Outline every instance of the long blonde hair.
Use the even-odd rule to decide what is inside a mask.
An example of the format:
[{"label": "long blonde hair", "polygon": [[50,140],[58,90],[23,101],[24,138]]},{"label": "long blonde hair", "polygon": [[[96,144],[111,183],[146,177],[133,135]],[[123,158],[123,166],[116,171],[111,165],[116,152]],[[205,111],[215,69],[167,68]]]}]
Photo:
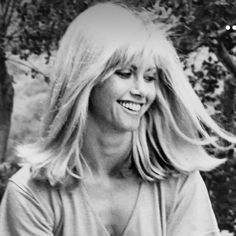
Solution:
[{"label": "long blonde hair", "polygon": [[[142,19],[139,14],[125,7],[112,3],[101,3],[91,7],[79,15],[70,25],[61,41],[51,78],[53,82],[41,134],[37,143],[30,145],[23,145],[18,147],[19,156],[26,158],[33,163],[33,177],[40,179],[48,180],[52,185],[59,184],[65,184],[74,179],[79,179],[83,177],[84,168],[89,168],[81,152],[88,108],[89,99],[92,88],[115,72],[117,68],[125,65],[136,58],[144,58],[153,57],[158,73],[158,81],[156,85],[156,99],[149,109],[141,119],[140,127],[133,134],[133,149],[132,156],[135,168],[143,179],[152,181],[164,178],[171,172],[189,172],[193,170],[210,170],[224,161],[210,156],[204,150],[203,146],[209,144],[218,147],[217,136],[235,144],[236,139],[221,129],[210,117],[191,87],[185,75],[172,43],[166,37],[165,32],[152,23]],[[204,127],[213,132],[214,136],[209,134]]]}]

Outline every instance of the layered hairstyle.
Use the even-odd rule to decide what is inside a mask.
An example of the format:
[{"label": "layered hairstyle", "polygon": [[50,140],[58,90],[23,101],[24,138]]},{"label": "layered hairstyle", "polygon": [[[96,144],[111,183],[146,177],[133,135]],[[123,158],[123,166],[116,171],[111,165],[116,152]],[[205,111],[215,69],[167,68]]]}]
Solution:
[{"label": "layered hairstyle", "polygon": [[185,75],[175,49],[163,30],[139,13],[124,6],[112,3],[99,3],[89,8],[79,15],[70,25],[61,41],[51,75],[52,85],[42,129],[41,135],[36,143],[29,145],[21,145],[18,149],[18,155],[26,159],[32,163],[33,177],[49,181],[51,185],[68,183],[69,180],[83,178],[85,168],[89,167],[81,151],[83,144],[83,134],[85,130],[90,94],[94,86],[109,78],[118,69],[123,68],[138,58],[144,64],[147,58],[152,58],[155,63],[158,77],[156,81],[156,99],[142,118],[138,129],[133,131],[132,150],[131,156],[135,168],[143,179],[150,181],[166,178],[170,172],[190,172],[194,170],[209,170],[224,162],[224,160],[217,159],[208,155],[204,149],[204,145],[212,145],[219,148],[218,139],[222,138],[232,143],[236,142],[235,138],[221,129],[210,117],[189,83]]}]

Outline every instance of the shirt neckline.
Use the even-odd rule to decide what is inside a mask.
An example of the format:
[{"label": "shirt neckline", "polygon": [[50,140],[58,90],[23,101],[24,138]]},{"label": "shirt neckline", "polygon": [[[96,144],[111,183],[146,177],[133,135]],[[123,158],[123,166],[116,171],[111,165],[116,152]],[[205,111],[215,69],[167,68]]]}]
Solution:
[{"label": "shirt neckline", "polygon": [[[106,236],[111,236],[107,229],[103,223],[101,219],[93,207],[91,203],[89,195],[85,185],[81,181],[81,188],[82,192],[84,195],[85,200],[90,209],[91,209],[92,213],[96,220],[103,230],[105,232]],[[128,229],[131,222],[134,217],[138,207],[141,196],[141,192],[143,184],[142,185],[143,181],[140,181],[138,189],[138,192],[135,201],[134,206],[132,210],[128,220],[120,236],[125,236],[126,232]]]}]

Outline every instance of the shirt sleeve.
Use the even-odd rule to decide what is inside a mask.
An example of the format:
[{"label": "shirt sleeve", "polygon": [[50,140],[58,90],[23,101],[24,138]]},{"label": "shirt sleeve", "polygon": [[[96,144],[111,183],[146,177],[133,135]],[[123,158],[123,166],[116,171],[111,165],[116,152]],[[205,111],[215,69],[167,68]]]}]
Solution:
[{"label": "shirt sleeve", "polygon": [[50,215],[40,204],[34,196],[27,192],[15,183],[10,181],[6,189],[4,196],[2,200],[0,211],[0,228],[1,236],[53,236],[53,224]]},{"label": "shirt sleeve", "polygon": [[176,184],[176,187],[174,195],[173,206],[171,210],[168,218],[167,227],[167,236],[181,236],[185,235],[192,236],[220,236],[219,230],[206,187],[204,182],[199,172],[195,171],[188,176],[184,176],[179,178]]}]

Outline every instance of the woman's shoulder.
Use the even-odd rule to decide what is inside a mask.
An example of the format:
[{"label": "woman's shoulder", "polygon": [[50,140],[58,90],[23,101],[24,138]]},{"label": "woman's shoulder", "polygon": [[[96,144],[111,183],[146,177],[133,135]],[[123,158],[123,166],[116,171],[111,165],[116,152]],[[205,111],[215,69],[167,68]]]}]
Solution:
[{"label": "woman's shoulder", "polygon": [[23,196],[28,197],[37,201],[41,201],[50,200],[48,199],[52,197],[52,195],[58,194],[56,189],[51,186],[48,182],[35,180],[32,176],[31,166],[28,164],[22,167],[10,178],[8,184],[7,189],[11,189],[11,191],[16,192],[22,195]]},{"label": "woman's shoulder", "polygon": [[168,202],[174,204],[176,200],[180,198],[184,198],[187,196],[192,196],[190,195],[196,193],[200,194],[206,191],[206,187],[204,182],[199,172],[200,171],[193,171],[189,173],[181,173],[172,175],[165,179],[160,182],[161,187]]},{"label": "woman's shoulder", "polygon": [[28,164],[26,164],[22,166],[9,180],[11,182],[13,182],[19,185],[26,185],[30,180],[31,182],[31,166]]},{"label": "woman's shoulder", "polygon": [[[21,225],[22,226],[16,229],[25,233],[26,228],[28,230],[27,233],[39,230],[39,228],[49,231],[57,232],[57,228],[59,229],[60,224],[62,215],[60,194],[59,190],[52,187],[46,182],[41,182],[36,180],[32,177],[31,168],[29,165],[24,166],[10,178],[1,203],[0,218],[0,226],[5,225],[7,226],[10,221],[13,225],[13,227],[17,225]],[[15,214],[19,212],[20,216]]]},{"label": "woman's shoulder", "polygon": [[199,172],[200,171],[194,171],[187,174],[181,174],[173,176],[161,182],[161,186],[163,187],[164,191],[163,197],[166,205],[167,221],[169,226],[168,231],[168,235],[219,235],[218,232],[219,231],[217,225],[207,189],[205,184]]},{"label": "woman's shoulder", "polygon": [[15,184],[23,189],[29,187],[33,187],[37,185],[36,182],[38,182],[34,180],[32,176],[31,165],[29,164],[25,164],[9,179],[10,184],[11,182]]},{"label": "woman's shoulder", "polygon": [[178,190],[182,189],[184,187],[190,187],[198,184],[199,183],[203,183],[203,181],[199,171],[191,171],[193,172],[185,173],[180,173],[171,175],[166,178],[167,179],[162,180],[162,184],[166,189],[175,191]]},{"label": "woman's shoulder", "polygon": [[[181,173],[170,176],[167,178],[163,180],[159,181],[158,186],[160,186],[161,195],[165,204],[165,207],[168,220],[170,216],[173,215],[173,211],[175,211],[177,206],[179,207],[184,205],[183,202],[186,204],[189,203],[188,207],[189,206],[196,203],[194,203],[195,199],[197,204],[197,200],[196,199],[203,199],[204,197],[204,202],[208,195],[207,190],[204,182],[199,172],[200,171],[192,171],[194,172],[186,173]],[[182,207],[184,211],[186,207]]]}]

